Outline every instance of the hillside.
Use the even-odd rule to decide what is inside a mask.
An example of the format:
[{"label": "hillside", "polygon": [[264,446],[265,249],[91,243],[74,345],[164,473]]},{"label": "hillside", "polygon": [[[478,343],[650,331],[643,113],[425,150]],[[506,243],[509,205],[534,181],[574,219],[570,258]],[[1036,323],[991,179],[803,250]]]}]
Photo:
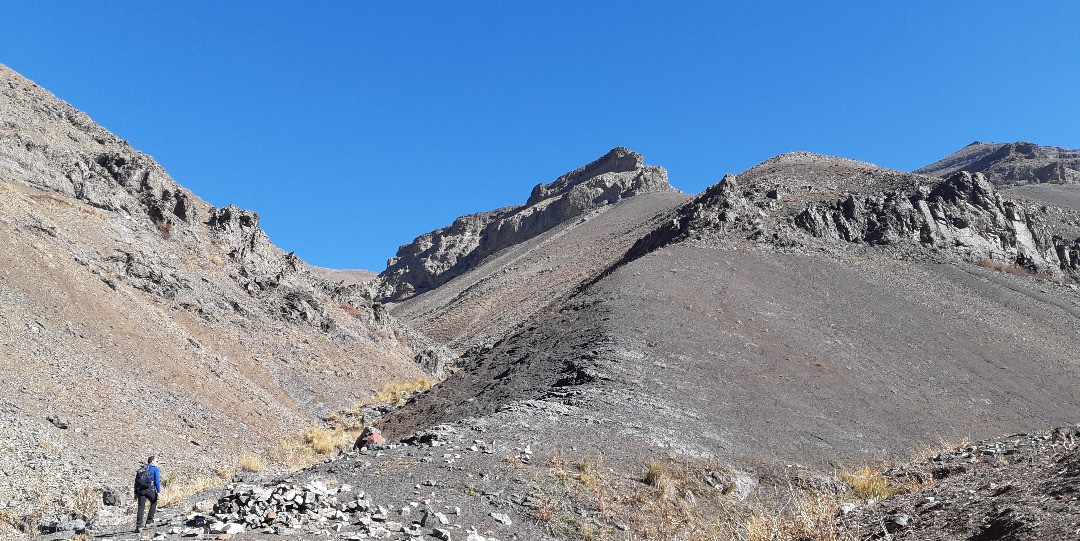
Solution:
[{"label": "hillside", "polygon": [[[492,222],[487,229],[508,229],[504,222],[543,214],[550,223],[542,232],[524,231],[514,236],[498,236],[500,249],[482,258],[474,254],[492,250],[488,234],[476,236],[477,247],[457,264],[456,275],[440,286],[393,305],[390,312],[426,335],[460,351],[489,345],[504,337],[506,333],[568,294],[619,259],[632,244],[649,230],[660,216],[690,198],[668,185],[663,169],[644,165],[642,156],[625,149],[615,149],[588,166],[564,175],[548,185],[537,186],[527,204],[512,213],[513,218]],[[461,241],[455,237],[456,227],[432,232],[417,239],[435,246],[461,246]],[[588,201],[575,203],[570,211],[564,208],[563,199],[580,199],[587,193]],[[380,279],[386,279],[402,262],[393,262]],[[402,248],[402,253],[415,250],[414,244]],[[624,171],[612,172],[624,161]],[[433,249],[430,257],[438,257]],[[462,217],[457,224],[471,217]]]},{"label": "hillside", "polygon": [[[980,174],[958,173],[941,180],[843,159],[797,152],[780,156],[724,181],[647,223],[650,230],[617,260],[488,347],[476,347],[459,360],[461,369],[381,422],[389,438],[407,443],[369,455],[343,459],[305,473],[307,479],[333,479],[361,486],[391,510],[419,496],[430,510],[457,509],[450,531],[476,530],[497,539],[577,538],[594,535],[648,539],[706,531],[719,538],[744,538],[753,520],[786,501],[833,492],[854,499],[836,469],[905,458],[942,443],[1073,423],[1080,417],[1080,368],[1074,355],[1080,323],[1080,299],[1074,255],[1079,231],[1076,212],[1016,200],[998,191]],[[415,299],[419,301],[456,282],[484,283],[479,277],[516,272],[514,258],[494,259]],[[647,481],[658,466],[684,471],[694,493],[665,493]],[[1054,462],[1039,458],[1037,474],[1049,478]],[[645,204],[638,195],[604,212],[618,217],[619,205]],[[504,514],[513,526],[490,517]]]},{"label": "hillside", "polygon": [[328,413],[348,407],[390,381],[414,379],[423,375],[414,358],[427,351],[429,342],[396,321],[360,288],[322,279],[295,256],[274,246],[259,226],[258,214],[233,207],[215,208],[173,181],[159,164],[93,122],[90,118],[4,66],[0,66],[0,322],[0,408],[4,413],[5,452],[0,454],[0,502],[26,513],[58,510],[57,500],[71,501],[79,490],[110,486],[125,493],[132,466],[153,453],[190,481],[235,467],[244,453],[265,453]]},{"label": "hillside", "polygon": [[[783,156],[724,181],[679,208],[587,288],[550,313],[538,315],[515,334],[463,360],[463,370],[390,417],[386,427],[398,437],[433,424],[494,415],[517,407],[532,417],[523,425],[569,431],[567,438],[602,446],[609,438],[622,442],[620,453],[657,444],[690,455],[822,461],[897,455],[926,439],[949,434],[990,433],[1032,423],[1065,422],[1080,415],[1080,405],[1071,392],[1080,377],[1073,355],[1080,303],[1072,278],[1078,273],[1072,257],[1077,243],[1050,234],[1038,223],[1063,216],[1077,238],[1076,215],[1007,201],[980,177],[963,174],[941,181],[843,160],[802,154]],[[524,406],[537,400],[573,406],[577,416],[596,418],[594,423],[551,426],[542,407]],[[1036,272],[1061,279],[1062,284],[1018,275]],[[998,267],[1021,269],[1013,275],[992,270]]]}]

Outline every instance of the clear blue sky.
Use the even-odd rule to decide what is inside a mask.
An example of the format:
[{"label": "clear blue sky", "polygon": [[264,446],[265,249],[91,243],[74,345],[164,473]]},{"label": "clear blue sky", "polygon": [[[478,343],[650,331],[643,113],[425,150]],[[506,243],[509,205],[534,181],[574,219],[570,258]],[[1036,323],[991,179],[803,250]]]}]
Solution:
[{"label": "clear blue sky", "polygon": [[1080,2],[936,2],[495,2],[71,2],[0,0],[0,61],[40,84],[156,159],[183,185],[215,205],[235,204],[259,212],[272,241],[315,265],[381,270],[400,245],[463,214],[524,202],[533,186],[589,162],[617,145],[644,153],[647,163],[666,166],[673,185],[690,194],[776,154],[798,150],[845,156],[907,171],[934,161],[973,141],[1029,141],[1080,149]]}]

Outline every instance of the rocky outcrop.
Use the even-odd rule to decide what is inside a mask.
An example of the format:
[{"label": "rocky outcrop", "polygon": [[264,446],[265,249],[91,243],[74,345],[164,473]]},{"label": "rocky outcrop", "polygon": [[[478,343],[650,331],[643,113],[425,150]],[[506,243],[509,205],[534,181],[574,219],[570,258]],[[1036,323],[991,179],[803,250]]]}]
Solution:
[{"label": "rocky outcrop", "polygon": [[943,177],[947,177],[958,171],[982,172],[989,181],[997,186],[1005,186],[1042,183],[1073,184],[1080,183],[1080,150],[1042,146],[1027,142],[1001,143],[984,143],[976,141],[942,160],[918,169],[914,173]]},{"label": "rocky outcrop", "polygon": [[957,539],[987,540],[1008,539],[1065,539],[1074,537],[1080,525],[1080,500],[1075,496],[1080,490],[1080,449],[1075,441],[1080,437],[1080,426],[1065,426],[1043,434],[1019,434],[962,445],[907,464],[903,464],[883,472],[883,477],[896,486],[907,486],[915,489],[882,500],[850,505],[839,519],[849,530],[861,532],[864,538],[898,538],[916,540],[941,539],[944,532]]},{"label": "rocky outcrop", "polygon": [[[783,247],[806,246],[808,236],[833,246],[848,244],[885,247],[929,249],[956,255],[967,261],[994,261],[1053,276],[1080,277],[1080,216],[1066,210],[1007,199],[1000,194],[983,174],[961,171],[940,182],[912,174],[897,178],[895,171],[867,169],[870,176],[889,177],[887,182],[868,178],[862,191],[821,190],[819,186],[793,182],[787,177],[737,178],[731,174],[673,213],[668,221],[637,243],[627,254],[624,263],[679,240],[734,234],[742,238]],[[825,178],[818,181],[835,189],[839,185]],[[824,157],[813,157],[810,162],[818,162]]]},{"label": "rocky outcrop", "polygon": [[644,165],[642,155],[620,147],[586,166],[564,175],[549,184],[536,186],[525,204],[459,217],[452,225],[417,237],[412,243],[402,246],[375,282],[376,295],[385,300],[402,300],[436,287],[472,268],[487,257],[506,248],[525,241],[587,212],[638,194],[676,190],[668,183],[666,171],[662,167]]},{"label": "rocky outcrop", "polygon": [[853,194],[832,203],[811,205],[794,217],[794,225],[816,237],[873,245],[886,245],[907,242],[954,252],[969,260],[989,260],[1015,264],[1033,271],[1057,275],[1080,275],[1080,239],[1062,237],[1051,232],[1047,224],[1047,210],[1003,198],[982,174],[961,171],[935,186],[919,186],[909,191],[857,196]]},{"label": "rocky outcrop", "polygon": [[[86,115],[4,66],[0,68],[0,178],[71,198],[100,210],[107,229],[115,230],[116,243],[101,249],[82,248],[75,260],[115,289],[121,283],[154,295],[176,307],[195,312],[206,321],[217,322],[233,314],[267,317],[288,323],[346,335],[350,339],[361,339],[370,334],[388,333],[395,336],[408,333],[388,317],[378,318],[367,288],[322,279],[296,256],[275,246],[260,227],[258,214],[232,205],[221,208],[210,205],[175,182],[153,158],[138,151],[97,124]],[[242,290],[242,294],[205,275],[208,270],[219,270]],[[360,313],[369,328],[357,333],[355,322]],[[428,345],[417,335],[414,354],[422,353]]]}]

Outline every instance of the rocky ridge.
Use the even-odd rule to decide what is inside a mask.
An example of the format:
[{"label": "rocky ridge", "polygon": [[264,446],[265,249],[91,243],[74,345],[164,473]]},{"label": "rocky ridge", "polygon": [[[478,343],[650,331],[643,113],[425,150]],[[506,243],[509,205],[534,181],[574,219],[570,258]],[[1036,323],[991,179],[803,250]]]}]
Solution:
[{"label": "rocky ridge", "polygon": [[[803,153],[781,156],[737,176],[729,175],[672,215],[669,222],[646,237],[627,254],[629,259],[681,240],[731,234],[783,248],[807,245],[806,236],[825,242],[831,249],[845,245],[886,248],[898,253],[918,249],[923,257],[949,256],[973,262],[994,261],[1054,277],[1080,277],[1080,215],[1074,211],[1014,199],[999,193],[983,174],[960,171],[943,180],[875,168],[867,164]],[[812,181],[798,180],[799,172]]]},{"label": "rocky ridge", "polygon": [[1000,187],[1042,183],[1073,184],[1080,182],[1080,150],[1043,146],[1027,142],[1001,143],[985,143],[976,141],[943,159],[914,171],[915,173],[942,177],[948,177],[961,170],[976,173],[983,173],[990,182]]},{"label": "rocky ridge", "polygon": [[641,155],[620,146],[588,165],[566,174],[547,185],[539,184],[534,188],[525,204],[460,217],[450,226],[419,236],[411,243],[401,247],[373,284],[378,297],[386,300],[400,301],[435,288],[474,267],[486,258],[504,249],[521,243],[589,211],[640,194],[677,191],[667,182],[667,172],[661,167],[644,165]]},{"label": "rocky ridge", "polygon": [[[343,287],[318,278],[296,256],[273,245],[259,225],[258,214],[232,206],[215,208],[177,184],[158,163],[92,121],[89,117],[5,67],[0,67],[3,123],[0,129],[0,177],[79,201],[107,216],[118,216],[123,222],[129,237],[110,253],[78,253],[78,262],[96,272],[167,300],[174,306],[194,311],[207,321],[217,321],[227,314],[251,311],[328,331],[337,326],[330,307],[348,303],[369,313],[368,323],[376,324],[371,301],[359,287]],[[176,260],[177,250],[218,267],[256,303],[251,303],[207,281],[185,273]],[[55,225],[35,223],[36,228],[54,237]],[[347,325],[340,332],[350,333]],[[141,236],[133,242],[132,234]]]}]

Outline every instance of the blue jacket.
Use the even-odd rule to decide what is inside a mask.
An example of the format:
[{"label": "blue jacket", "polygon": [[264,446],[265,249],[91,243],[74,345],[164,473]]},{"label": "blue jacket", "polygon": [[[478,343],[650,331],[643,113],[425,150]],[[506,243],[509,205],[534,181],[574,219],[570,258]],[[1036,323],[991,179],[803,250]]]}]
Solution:
[{"label": "blue jacket", "polygon": [[[159,468],[156,465],[150,464],[148,466],[152,482],[156,492],[161,493],[160,474]],[[136,497],[138,496],[139,491],[139,487],[136,485],[134,488]]]}]

